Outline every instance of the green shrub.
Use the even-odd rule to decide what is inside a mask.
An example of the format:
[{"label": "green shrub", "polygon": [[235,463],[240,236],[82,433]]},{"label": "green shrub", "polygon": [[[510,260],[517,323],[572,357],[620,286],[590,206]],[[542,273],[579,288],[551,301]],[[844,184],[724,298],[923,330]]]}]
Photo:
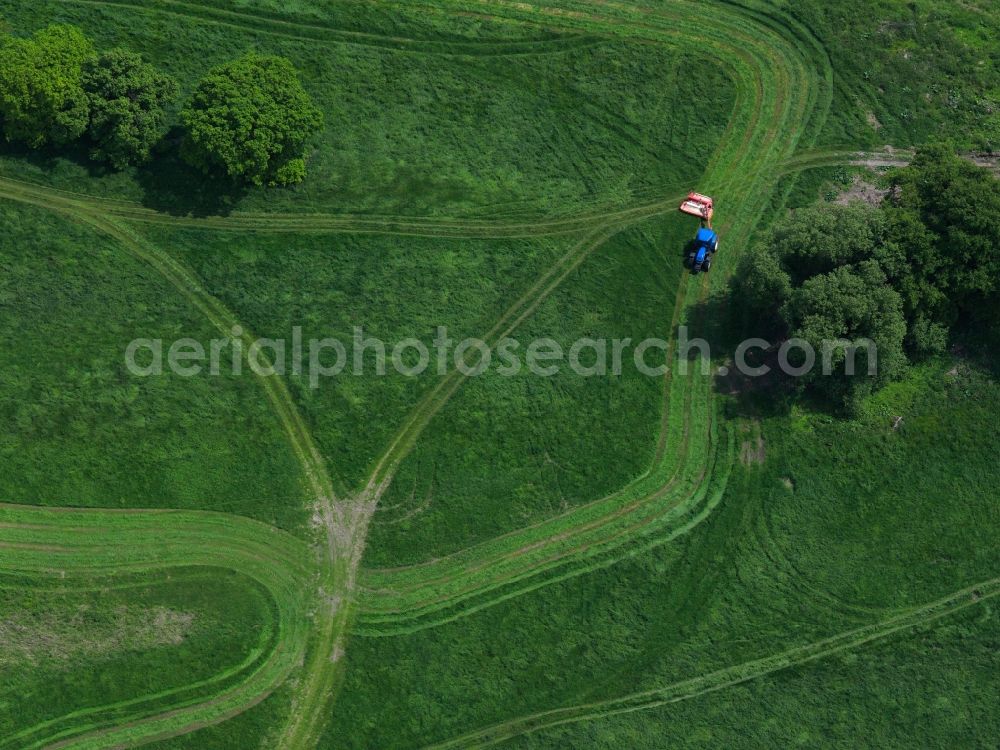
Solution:
[{"label": "green shrub", "polygon": [[937,144],[921,149],[911,164],[894,175],[894,198],[886,208],[899,243],[906,248],[908,262],[898,281],[912,315],[922,315],[943,326],[950,326],[961,316],[990,305],[1000,291],[1000,181],[987,170],[957,156],[950,146]]},{"label": "green shrub", "polygon": [[910,328],[908,339],[908,346],[916,354],[921,357],[931,356],[942,353],[947,346],[949,332],[947,327],[939,323],[934,322],[924,317],[919,317]]},{"label": "green shrub", "polygon": [[793,284],[797,285],[814,276],[831,272],[841,266],[881,256],[885,240],[885,222],[876,209],[860,203],[855,203],[848,206],[820,206],[798,210],[776,227],[768,241],[770,249],[790,275]]},{"label": "green shrub", "polygon": [[[897,378],[905,371],[906,359],[902,346],[907,330],[899,295],[887,282],[886,276],[876,261],[869,260],[853,266],[842,266],[833,271],[811,278],[794,291],[782,311],[793,337],[806,340],[821,357],[827,351],[829,373],[817,365],[807,376],[805,381],[821,393],[851,410],[878,386]],[[852,343],[867,339],[876,346],[871,353],[862,345],[855,350],[854,372],[848,372],[846,349],[839,347],[831,347],[829,343],[840,340]],[[870,363],[871,355],[878,360]]]}]

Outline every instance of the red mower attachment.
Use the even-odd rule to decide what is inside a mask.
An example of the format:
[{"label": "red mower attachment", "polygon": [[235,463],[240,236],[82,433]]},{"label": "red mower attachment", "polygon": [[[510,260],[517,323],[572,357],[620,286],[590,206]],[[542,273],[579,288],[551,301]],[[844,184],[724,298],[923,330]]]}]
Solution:
[{"label": "red mower attachment", "polygon": [[698,217],[704,221],[710,222],[714,213],[713,199],[711,197],[692,192],[688,196],[682,203],[679,210],[686,214]]}]

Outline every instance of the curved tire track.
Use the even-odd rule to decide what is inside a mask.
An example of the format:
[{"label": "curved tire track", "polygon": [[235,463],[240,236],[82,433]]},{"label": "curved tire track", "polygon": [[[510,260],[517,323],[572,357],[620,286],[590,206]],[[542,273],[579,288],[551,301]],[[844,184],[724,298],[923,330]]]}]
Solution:
[{"label": "curved tire track", "polygon": [[[686,395],[673,395],[666,408],[676,409],[677,398],[689,400],[681,418],[684,434],[660,440],[660,464],[620,493],[525,529],[432,562],[400,569],[362,571],[363,604],[357,632],[370,635],[386,635],[431,626],[550,582],[593,569],[594,559],[608,554],[607,544],[616,544],[622,557],[636,536],[658,528],[661,542],[675,537],[678,528],[690,528],[686,515],[694,512],[717,445],[708,434],[690,430],[689,422],[698,414],[705,423],[712,411],[709,379],[699,376],[688,379]],[[726,39],[736,63],[755,62],[754,75],[743,75],[738,91],[738,111],[732,121],[748,124],[742,140],[723,141],[711,162],[703,184],[723,203],[734,207],[724,231],[747,236],[765,208],[780,165],[790,158],[800,139],[795,133],[781,141],[781,131],[799,131],[792,123],[808,122],[807,137],[816,134],[825,119],[831,87],[818,84],[831,78],[827,60],[816,76],[796,55],[793,43],[769,46],[783,27],[769,18],[760,22],[768,32],[752,37],[717,20],[711,41],[700,37],[694,29],[699,23],[670,13],[612,3],[567,2],[557,8],[493,2],[523,14],[555,15],[585,29],[595,24],[601,32],[632,34],[655,41],[675,40],[677,33],[691,33],[700,45],[715,46],[722,54],[728,50],[718,40]],[[666,443],[680,449],[685,460],[680,467],[661,449]],[[616,523],[634,513],[626,533],[619,533]],[[769,91],[773,107],[771,119],[765,119]],[[801,28],[791,27],[790,37],[806,34]],[[720,265],[730,268],[734,253],[730,253]],[[738,12],[728,20],[736,24],[745,17]],[[724,272],[712,278],[714,284],[724,280]],[[810,119],[810,112],[818,106],[820,115]],[[691,406],[695,392],[700,399]],[[703,284],[701,297],[709,291]]]},{"label": "curved tire track", "polygon": [[[98,748],[120,746],[178,734],[220,720],[264,698],[283,683],[301,661],[309,640],[309,582],[316,574],[313,556],[306,544],[288,534],[249,519],[208,512],[48,509],[0,504],[0,567],[7,571],[60,576],[64,571],[108,575],[118,572],[159,574],[172,569],[204,566],[235,571],[257,582],[268,592],[278,611],[277,630],[269,649],[235,668],[221,691],[207,698],[197,696],[161,707],[153,697],[139,699],[129,719],[109,725],[101,720],[101,713],[115,707],[101,707],[44,722],[4,738],[4,745],[15,741],[18,748]],[[67,726],[66,719],[78,721]]]},{"label": "curved tire track", "polygon": [[[713,29],[704,30],[705,3],[678,2],[666,7],[649,8],[615,3],[566,0],[546,7],[500,0],[446,0],[438,5],[460,12],[489,12],[500,17],[575,33],[671,44],[697,44],[700,51],[717,54],[737,83],[737,103],[727,134],[710,163],[702,185],[732,209],[726,230],[738,237],[748,236],[769,202],[779,168],[825,117],[830,95],[822,81],[829,78],[809,36],[792,23],[755,8],[713,2]],[[392,593],[409,592],[404,608],[390,595],[381,606],[397,625],[412,611],[439,612],[478,601],[482,606],[538,586],[623,557],[622,547],[640,548],[640,538],[655,544],[693,526],[718,502],[732,458],[720,451],[709,377],[672,380],[667,428],[683,447],[683,456],[666,450],[674,442],[661,440],[660,463],[636,484],[613,497],[603,515],[588,507],[544,530],[529,551],[496,540],[503,562],[484,567],[479,547],[461,564],[371,573],[388,577]],[[239,231],[319,231],[428,232],[441,236],[528,236],[543,233],[602,233],[674,208],[666,203],[583,216],[520,223],[308,216],[228,217],[211,220],[168,218],[121,202],[79,197],[0,179],[0,195],[60,211],[117,239],[167,277],[216,324],[228,329],[232,316],[177,262],[151,245],[119,221],[169,222]],[[282,384],[266,391],[289,435],[315,493],[327,534],[320,561],[318,588],[328,595],[349,594],[374,500],[363,497],[345,505],[337,502],[322,461]],[[305,641],[305,668],[291,720],[278,745],[296,750],[316,744],[338,671],[335,660],[353,615],[350,600],[339,606],[331,600],[317,610]],[[157,735],[167,723],[175,734],[244,710],[267,693],[263,689],[252,697],[246,689],[238,694],[223,694],[211,705],[178,709],[160,717],[100,734],[78,747],[105,747],[123,737],[128,744]],[[405,433],[398,453],[390,446],[388,468],[374,472],[369,487],[375,494],[391,480],[392,468],[420,431]],[[720,266],[730,266],[734,253],[720,258]],[[720,284],[725,274],[717,274],[710,281]],[[703,281],[698,298],[710,289]],[[411,422],[420,428],[420,411]],[[653,507],[649,498],[668,503]],[[440,592],[441,584],[457,593]],[[673,524],[664,532],[664,518]]]},{"label": "curved tire track", "polygon": [[1000,579],[993,579],[955,592],[944,598],[910,610],[903,614],[757,660],[744,663],[654,689],[603,701],[536,713],[473,732],[445,742],[428,746],[428,750],[494,746],[512,738],[550,728],[660,707],[739,685],[782,670],[812,662],[840,652],[890,637],[894,634],[930,623],[1000,595]]},{"label": "curved tire track", "polygon": [[599,44],[604,40],[590,36],[576,36],[559,39],[542,39],[459,41],[420,39],[341,29],[323,24],[292,20],[179,0],[63,0],[80,5],[122,9],[165,16],[170,16],[237,29],[243,31],[307,42],[318,42],[366,46],[424,55],[498,57],[552,54]]}]

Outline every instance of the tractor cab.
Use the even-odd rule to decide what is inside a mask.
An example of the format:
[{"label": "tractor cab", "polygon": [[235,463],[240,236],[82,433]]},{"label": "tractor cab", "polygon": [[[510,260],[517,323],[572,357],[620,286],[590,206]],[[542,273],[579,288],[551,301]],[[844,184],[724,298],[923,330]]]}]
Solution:
[{"label": "tractor cab", "polygon": [[713,257],[718,250],[719,240],[717,233],[708,227],[703,227],[698,232],[688,254],[688,264],[694,273],[710,271]]}]

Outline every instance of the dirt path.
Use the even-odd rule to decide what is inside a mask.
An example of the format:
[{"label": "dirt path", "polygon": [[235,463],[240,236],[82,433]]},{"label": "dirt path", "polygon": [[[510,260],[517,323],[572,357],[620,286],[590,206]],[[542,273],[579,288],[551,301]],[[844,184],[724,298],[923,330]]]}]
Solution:
[{"label": "dirt path", "polygon": [[[915,152],[910,149],[898,149],[887,146],[878,151],[869,152],[834,150],[805,151],[786,162],[782,172],[787,174],[808,169],[847,166],[865,167],[874,170],[881,170],[908,166],[915,156]],[[1000,154],[967,153],[962,156],[970,162],[978,166],[989,169],[1000,174]]]}]

